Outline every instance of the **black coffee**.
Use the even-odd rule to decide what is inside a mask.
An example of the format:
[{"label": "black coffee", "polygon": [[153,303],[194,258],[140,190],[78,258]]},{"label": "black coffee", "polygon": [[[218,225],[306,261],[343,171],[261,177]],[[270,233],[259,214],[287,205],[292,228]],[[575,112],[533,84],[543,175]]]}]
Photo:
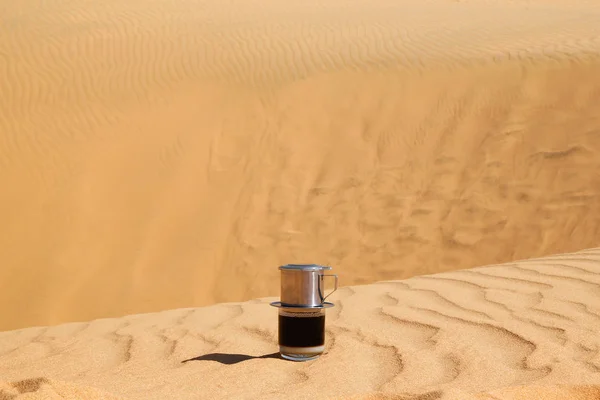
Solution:
[{"label": "black coffee", "polygon": [[311,347],[324,345],[325,335],[325,315],[306,317],[292,317],[279,315],[279,345],[291,347]]}]

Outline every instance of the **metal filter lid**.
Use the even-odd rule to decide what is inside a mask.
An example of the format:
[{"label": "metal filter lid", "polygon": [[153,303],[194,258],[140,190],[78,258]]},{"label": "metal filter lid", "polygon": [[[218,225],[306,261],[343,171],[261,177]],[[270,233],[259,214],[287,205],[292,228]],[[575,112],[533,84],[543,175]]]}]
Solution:
[{"label": "metal filter lid", "polygon": [[329,266],[323,266],[315,264],[288,264],[279,267],[280,270],[292,270],[311,271],[330,270],[333,268]]},{"label": "metal filter lid", "polygon": [[[294,307],[305,308],[309,307],[320,308],[332,307],[331,303],[326,304],[325,299],[337,289],[337,275],[326,275],[322,272],[331,269],[331,267],[314,264],[288,264],[280,267],[281,275],[281,301],[271,304],[277,307]],[[325,294],[324,277],[330,277],[335,279],[335,289],[329,293]]]}]

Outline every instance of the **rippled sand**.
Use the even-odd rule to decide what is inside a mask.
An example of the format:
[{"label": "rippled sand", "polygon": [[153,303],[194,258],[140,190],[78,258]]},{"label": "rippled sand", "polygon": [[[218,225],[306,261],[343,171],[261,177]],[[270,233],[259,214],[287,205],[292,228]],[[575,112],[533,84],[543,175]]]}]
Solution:
[{"label": "rippled sand", "polygon": [[569,254],[361,286],[345,286],[332,296],[336,307],[327,310],[325,354],[318,359],[300,364],[277,358],[277,311],[268,304],[273,298],[145,314],[0,333],[0,376],[8,382],[0,386],[1,399],[116,399],[103,392],[129,399],[254,399],[468,400],[483,399],[521,400],[597,400],[600,391],[600,248]]}]

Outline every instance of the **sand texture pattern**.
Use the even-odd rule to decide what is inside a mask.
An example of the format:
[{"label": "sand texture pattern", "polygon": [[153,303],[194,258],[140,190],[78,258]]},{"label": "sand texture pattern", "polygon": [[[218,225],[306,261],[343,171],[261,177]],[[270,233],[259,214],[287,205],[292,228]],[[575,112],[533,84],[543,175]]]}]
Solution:
[{"label": "sand texture pattern", "polygon": [[581,252],[374,284],[341,288],[335,295],[335,307],[328,310],[326,353],[317,360],[302,363],[290,362],[277,357],[277,310],[267,305],[272,298],[100,320],[0,333],[0,375],[7,383],[0,393],[18,393],[19,388],[33,388],[28,392],[35,399],[36,388],[52,392],[94,389],[131,399],[390,399],[430,400],[435,399],[526,399],[530,400],[579,399],[598,399],[600,387],[600,248]]},{"label": "sand texture pattern", "polygon": [[600,235],[600,3],[579,1],[265,0],[89,0],[0,0],[0,330],[57,324],[278,295],[278,264],[313,262],[335,266],[348,286],[597,247]]}]

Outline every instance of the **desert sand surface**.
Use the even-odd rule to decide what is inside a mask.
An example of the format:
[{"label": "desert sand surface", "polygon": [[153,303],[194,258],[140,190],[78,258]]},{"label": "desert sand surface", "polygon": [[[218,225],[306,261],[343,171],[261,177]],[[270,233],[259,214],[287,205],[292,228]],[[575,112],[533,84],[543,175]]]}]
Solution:
[{"label": "desert sand surface", "polygon": [[0,0],[0,331],[278,295],[278,264],[312,262],[335,266],[346,286],[472,267],[595,247],[600,236],[600,3],[583,1],[261,0],[89,0]]},{"label": "desert sand surface", "polygon": [[83,398],[136,399],[256,399],[467,400],[472,399],[535,400],[600,399],[600,248],[573,253],[366,285],[342,287],[332,296],[335,306],[327,311],[326,352],[316,360],[297,363],[277,357],[277,310],[268,304],[276,297],[262,298],[240,303],[230,303],[44,327],[0,332],[0,399],[80,398],[75,393],[88,393]]}]

